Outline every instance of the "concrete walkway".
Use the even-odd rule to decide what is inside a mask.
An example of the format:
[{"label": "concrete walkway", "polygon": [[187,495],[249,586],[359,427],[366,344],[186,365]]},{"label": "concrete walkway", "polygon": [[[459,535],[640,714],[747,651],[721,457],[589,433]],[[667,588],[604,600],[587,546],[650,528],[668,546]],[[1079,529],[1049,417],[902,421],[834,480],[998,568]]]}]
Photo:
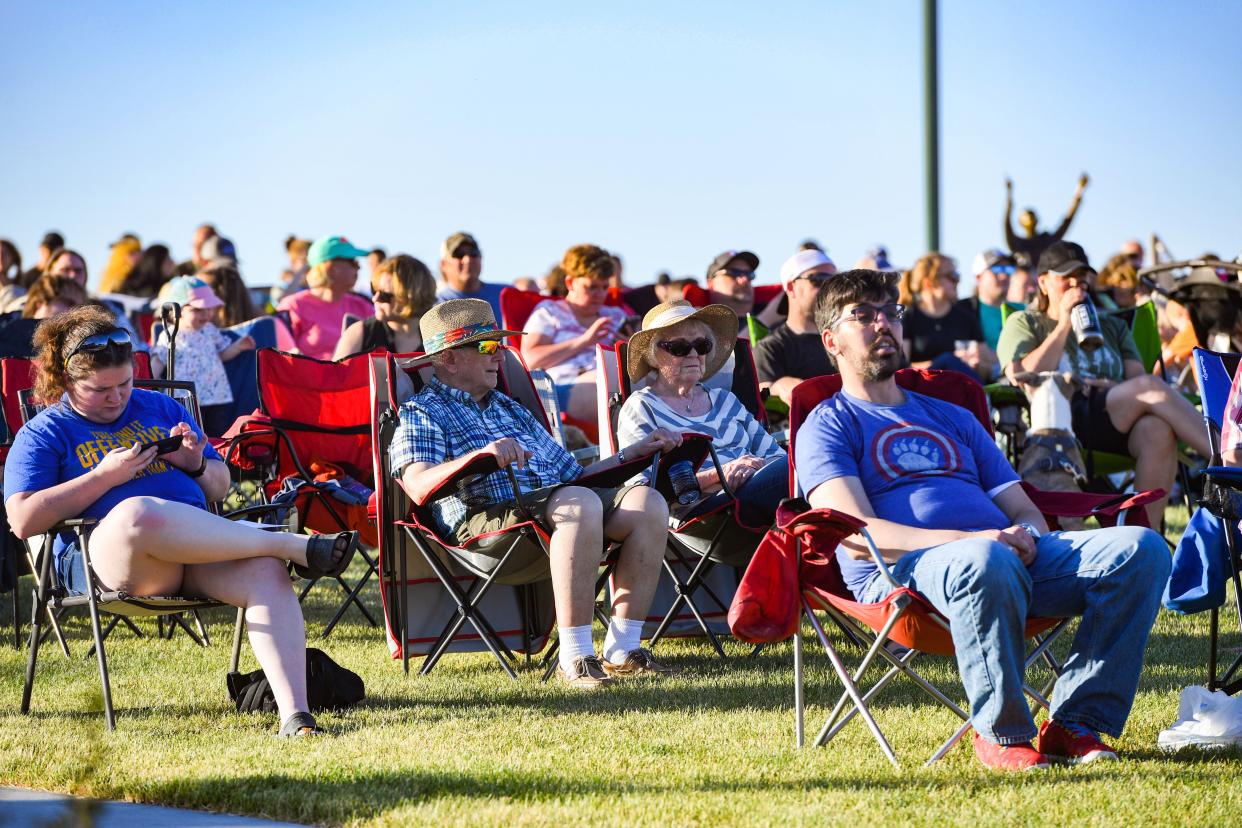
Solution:
[{"label": "concrete walkway", "polygon": [[0,826],[49,826],[109,828],[166,828],[170,826],[188,826],[192,828],[239,828],[243,826],[258,828],[275,828],[295,825],[290,823],[131,803],[89,800],[22,788],[0,787]]}]

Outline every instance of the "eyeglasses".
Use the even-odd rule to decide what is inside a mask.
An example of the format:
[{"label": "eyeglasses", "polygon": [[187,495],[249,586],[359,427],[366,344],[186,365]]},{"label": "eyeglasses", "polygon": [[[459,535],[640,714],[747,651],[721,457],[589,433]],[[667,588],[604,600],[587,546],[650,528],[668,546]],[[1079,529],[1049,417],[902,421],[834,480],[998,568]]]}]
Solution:
[{"label": "eyeglasses", "polygon": [[707,355],[714,349],[714,342],[710,338],[702,337],[692,341],[684,339],[657,341],[657,346],[662,350],[677,358],[685,358],[693,351],[699,355]]},{"label": "eyeglasses", "polygon": [[831,280],[836,274],[818,272],[816,273],[810,273],[796,277],[793,281],[803,280],[808,281],[817,286],[825,284]]},{"label": "eyeglasses", "polygon": [[395,298],[393,293],[385,291],[377,290],[373,289],[372,297],[375,304],[392,304]]},{"label": "eyeglasses", "polygon": [[452,350],[476,349],[479,354],[484,355],[495,355],[499,350],[502,344],[497,340],[484,340],[460,346]]},{"label": "eyeglasses", "polygon": [[860,304],[841,316],[833,326],[837,325],[844,321],[850,320],[855,321],[863,325],[869,325],[874,323],[878,315],[882,314],[889,323],[900,323],[905,315],[906,307],[898,303],[891,303],[876,307],[868,304]]},{"label": "eyeglasses", "polygon": [[717,276],[723,274],[735,280],[752,280],[755,276],[755,271],[744,268],[723,268],[717,272]]},{"label": "eyeglasses", "polygon": [[132,340],[126,331],[118,329],[109,332],[91,335],[82,340],[65,358],[66,363],[80,353],[98,353],[110,348],[114,348],[125,353],[132,352]]},{"label": "eyeglasses", "polygon": [[1016,270],[1015,266],[1011,265],[993,265],[988,269],[994,274],[999,276],[1004,275],[1012,276]]}]

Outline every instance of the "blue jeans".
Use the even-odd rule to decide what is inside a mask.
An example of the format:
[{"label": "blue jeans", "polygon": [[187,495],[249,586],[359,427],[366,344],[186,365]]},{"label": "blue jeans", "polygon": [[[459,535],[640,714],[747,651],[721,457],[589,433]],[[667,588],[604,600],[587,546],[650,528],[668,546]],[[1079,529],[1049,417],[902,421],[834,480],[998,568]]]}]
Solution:
[{"label": "blue jeans", "polygon": [[[926,597],[949,621],[959,669],[970,707],[972,725],[981,736],[997,744],[1018,744],[1032,740],[1037,733],[1022,691],[1025,655],[1023,630],[1026,617],[1082,617],[1051,701],[1051,715],[1060,722],[1077,722],[1117,738],[1121,733],[1137,690],[1145,647],[1170,570],[1169,547],[1157,533],[1140,527],[1118,527],[1093,531],[1049,533],[1038,540],[1036,558],[1027,568],[1007,545],[982,539],[967,539],[909,553],[889,567],[894,579]],[[877,602],[893,591],[877,572],[862,591],[862,601]]]},{"label": "blue jeans", "polygon": [[[735,492],[742,520],[749,526],[770,526],[774,524],[776,511],[782,499],[788,496],[789,488],[787,455],[770,461]],[[722,490],[703,499],[683,516],[689,518],[711,511],[729,500]]]}]

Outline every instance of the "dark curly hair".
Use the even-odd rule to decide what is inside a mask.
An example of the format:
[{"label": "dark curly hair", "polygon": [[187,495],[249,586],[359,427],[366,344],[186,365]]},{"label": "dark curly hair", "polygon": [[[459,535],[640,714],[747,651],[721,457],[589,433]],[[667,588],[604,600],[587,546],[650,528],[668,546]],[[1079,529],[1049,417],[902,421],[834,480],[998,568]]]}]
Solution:
[{"label": "dark curly hair", "polygon": [[36,330],[33,341],[36,351],[34,385],[35,396],[42,401],[49,402],[58,400],[70,383],[82,381],[98,370],[132,363],[132,352],[112,348],[76,354],[66,364],[66,356],[88,337],[120,330],[116,324],[114,315],[107,309],[97,305],[84,305],[42,321]]},{"label": "dark curly hair", "polygon": [[899,298],[898,273],[865,269],[853,269],[837,274],[820,289],[815,306],[815,318],[817,326],[821,332],[828,330],[839,320],[845,307],[853,303],[866,301],[881,302],[894,302]]}]

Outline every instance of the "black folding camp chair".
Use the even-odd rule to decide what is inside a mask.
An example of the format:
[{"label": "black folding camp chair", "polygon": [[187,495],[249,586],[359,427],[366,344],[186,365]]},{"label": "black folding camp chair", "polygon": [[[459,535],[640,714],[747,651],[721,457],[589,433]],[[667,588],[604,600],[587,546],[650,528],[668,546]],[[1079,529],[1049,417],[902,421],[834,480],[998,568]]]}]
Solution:
[{"label": "black folding camp chair", "polygon": [[[676,508],[670,518],[668,550],[663,563],[668,582],[662,578],[652,610],[656,626],[647,637],[652,648],[669,632],[685,635],[701,631],[721,658],[727,657],[718,636],[728,633],[726,614],[741,571],[746,567],[769,526],[748,526],[741,518],[738,502],[725,484],[724,493],[709,510],[696,508],[688,519],[677,514]],[[617,453],[617,421],[622,406],[633,390],[626,369],[627,343],[618,343],[614,346],[596,346],[601,412],[607,412],[607,427],[601,422],[601,453],[606,456]],[[731,390],[758,421],[766,425],[766,414],[748,339],[739,339],[734,350],[735,362],[731,379]],[[709,447],[709,454],[719,473],[722,468],[714,449]],[[684,607],[690,612],[692,620],[679,615]]]},{"label": "black folding camp chair", "polygon": [[[539,516],[532,516],[512,526],[471,539],[463,545],[441,536],[429,511],[435,500],[449,493],[460,479],[497,470],[493,458],[482,454],[453,477],[437,481],[421,502],[413,503],[393,477],[387,450],[398,424],[395,374],[406,370],[416,389],[422,387],[427,361],[384,354],[371,356],[375,477],[377,482],[376,517],[379,530],[380,572],[390,653],[401,658],[407,673],[411,654],[425,654],[420,674],[428,674],[446,652],[489,650],[509,677],[516,678],[517,652],[528,657],[547,646],[554,616],[547,545],[549,533]],[[505,346],[499,389],[524,405],[546,429],[547,422],[526,368],[516,350]],[[639,460],[582,483],[614,486],[646,469],[649,460]],[[545,658],[545,679],[554,669],[555,644]],[[510,469],[510,481],[519,507],[523,496]],[[609,559],[605,556],[599,587],[609,571]],[[596,618],[606,622],[607,616],[597,607]]]},{"label": "black folding camp chair", "polygon": [[[23,714],[29,714],[39,647],[43,639],[42,618],[47,615],[67,656],[68,648],[56,622],[64,611],[78,607],[87,608],[91,624],[93,644],[91,649],[97,660],[102,688],[105,718],[109,731],[115,728],[109,671],[104,644],[107,634],[101,622],[101,614],[110,614],[115,620],[106,629],[110,632],[119,618],[141,635],[130,619],[141,617],[180,619],[182,614],[225,605],[215,600],[188,596],[135,596],[120,590],[104,590],[96,580],[91,561],[90,532],[98,521],[91,518],[76,518],[58,523],[41,536],[26,542],[31,568],[36,575],[28,658],[21,708]],[[61,532],[73,532],[82,553],[87,587],[85,594],[70,594],[60,581],[52,562],[53,539]],[[189,382],[145,380],[136,382],[135,386],[188,395],[189,409],[197,420],[198,412],[193,397],[194,385]],[[283,510],[279,505],[263,505],[230,513],[229,519],[251,519],[274,515]],[[238,609],[230,671],[236,671],[239,665],[241,636],[244,628],[244,610]],[[183,628],[201,644],[208,643],[195,635],[182,621]],[[23,406],[28,413],[34,413],[34,405],[28,401]],[[275,519],[272,528],[284,528],[283,519]]]}]

